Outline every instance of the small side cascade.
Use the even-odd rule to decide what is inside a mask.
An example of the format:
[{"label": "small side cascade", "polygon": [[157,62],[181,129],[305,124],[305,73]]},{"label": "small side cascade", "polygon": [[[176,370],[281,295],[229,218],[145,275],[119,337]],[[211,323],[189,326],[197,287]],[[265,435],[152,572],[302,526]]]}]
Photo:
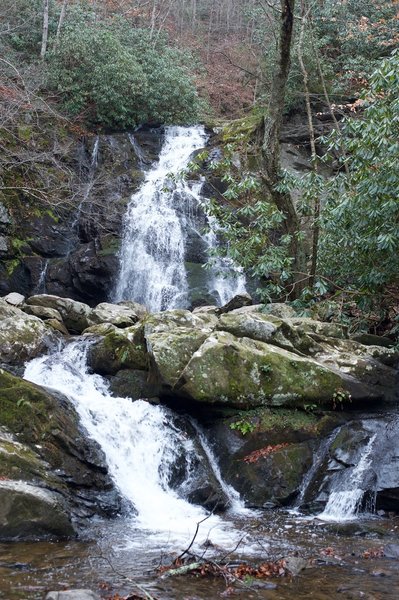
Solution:
[{"label": "small side cascade", "polygon": [[144,169],[146,165],[146,161],[144,153],[140,145],[135,137],[133,133],[128,133],[128,138],[133,149],[133,151],[137,158],[138,164],[139,169]]},{"label": "small side cascade", "polygon": [[194,185],[192,189],[192,193],[195,197],[199,206],[205,211],[207,225],[205,233],[201,233],[210,262],[208,287],[210,292],[217,297],[218,305],[222,306],[228,302],[234,296],[246,292],[246,279],[241,268],[236,266],[231,259],[221,256],[218,252],[219,243],[218,238],[218,233],[220,230],[220,226],[216,218],[209,214],[208,207],[209,201],[202,194],[203,182]]},{"label": "small side cascade", "polygon": [[317,476],[321,467],[326,460],[331,445],[339,433],[339,429],[336,429],[327,437],[323,440],[315,453],[314,453],[312,465],[304,477],[297,497],[293,509],[298,511],[306,500],[306,497],[310,487]]},{"label": "small side cascade", "polygon": [[364,496],[366,491],[363,485],[366,476],[372,464],[372,453],[377,434],[375,433],[370,438],[364,448],[359,461],[355,467],[346,470],[338,481],[338,488],[332,490],[327,503],[323,512],[318,515],[318,519],[336,521],[346,521],[355,518],[361,507]]},{"label": "small side cascade", "polygon": [[49,259],[44,259],[42,268],[39,277],[38,282],[34,291],[35,294],[43,294],[47,293],[46,284],[46,280],[49,263]]},{"label": "small side cascade", "polygon": [[89,198],[93,186],[95,174],[98,165],[98,161],[100,144],[100,137],[101,136],[97,135],[94,142],[90,160],[89,171],[88,170],[87,180],[84,187],[83,195],[81,201],[78,206],[74,219],[71,226],[72,231],[76,231],[78,227],[81,216],[84,208]]}]

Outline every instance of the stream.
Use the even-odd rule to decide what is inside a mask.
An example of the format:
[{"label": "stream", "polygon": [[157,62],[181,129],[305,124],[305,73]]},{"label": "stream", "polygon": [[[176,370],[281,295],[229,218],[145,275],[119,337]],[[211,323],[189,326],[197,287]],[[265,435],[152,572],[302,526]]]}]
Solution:
[{"label": "stream", "polygon": [[[222,579],[183,577],[160,580],[157,571],[160,566],[168,564],[194,541],[192,551],[210,559],[226,554],[231,562],[274,560],[289,556],[299,556],[309,561],[298,577],[266,580],[254,589],[235,585],[235,597],[280,599],[291,598],[396,598],[395,590],[399,585],[399,560],[380,557],[381,549],[390,544],[399,553],[396,543],[399,529],[399,518],[382,518],[366,513],[356,513],[362,474],[367,467],[375,436],[371,436],[356,467],[351,472],[351,490],[342,491],[342,481],[332,493],[323,513],[311,516],[302,514],[299,509],[289,510],[252,511],[244,507],[237,493],[223,482],[211,449],[197,424],[197,437],[212,469],[230,500],[230,509],[222,516],[210,514],[202,507],[189,503],[184,497],[184,484],[176,491],[170,484],[173,467],[184,458],[184,470],[186,479],[196,476],[192,468],[197,450],[170,409],[145,402],[112,397],[103,378],[87,371],[86,356],[91,341],[77,340],[50,356],[35,359],[26,366],[25,378],[66,394],[74,405],[89,436],[97,440],[105,453],[111,476],[122,495],[129,503],[128,512],[113,521],[93,520],[81,541],[0,544],[0,597],[10,600],[43,598],[46,591],[54,588],[85,587],[101,592],[105,598],[112,593],[130,594],[134,589],[131,579],[143,586],[156,597],[165,600],[181,598],[217,600],[227,587]],[[314,462],[322,460],[324,451],[322,447]]]}]

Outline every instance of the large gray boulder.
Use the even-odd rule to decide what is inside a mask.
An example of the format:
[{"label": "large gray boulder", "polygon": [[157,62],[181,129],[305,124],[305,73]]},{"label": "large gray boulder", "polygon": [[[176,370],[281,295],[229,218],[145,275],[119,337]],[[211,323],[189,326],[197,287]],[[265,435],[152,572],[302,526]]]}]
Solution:
[{"label": "large gray boulder", "polygon": [[90,317],[92,310],[87,304],[73,300],[69,298],[62,298],[57,296],[46,294],[41,294],[39,295],[32,296],[26,300],[26,304],[31,305],[54,309],[60,313],[66,327],[70,332],[79,334],[91,324]]},{"label": "large gray boulder", "polygon": [[104,323],[110,323],[121,328],[132,326],[139,320],[139,316],[136,311],[128,306],[119,305],[108,303],[101,303],[95,307],[90,314],[90,322],[94,325]]},{"label": "large gray boulder", "polygon": [[20,481],[0,481],[0,538],[6,540],[56,538],[56,539],[72,537],[75,533],[64,506],[62,497],[55,493],[32,484]]},{"label": "large gray boulder", "polygon": [[22,365],[25,361],[30,360],[48,351],[59,339],[59,335],[51,328],[46,326],[39,318],[26,314],[19,309],[7,304],[4,300],[0,300],[0,362],[7,364],[18,365]]}]

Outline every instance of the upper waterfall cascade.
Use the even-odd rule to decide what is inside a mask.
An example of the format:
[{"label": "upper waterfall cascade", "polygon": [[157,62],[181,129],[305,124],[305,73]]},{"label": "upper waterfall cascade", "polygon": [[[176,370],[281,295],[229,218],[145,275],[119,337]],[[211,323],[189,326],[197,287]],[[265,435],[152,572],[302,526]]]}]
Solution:
[{"label": "upper waterfall cascade", "polygon": [[[149,310],[156,312],[162,310],[188,307],[190,303],[190,288],[186,268],[188,237],[193,236],[197,244],[211,251],[217,246],[217,227],[214,221],[208,217],[203,209],[205,201],[201,196],[201,184],[188,182],[180,174],[186,168],[193,153],[206,145],[207,137],[202,126],[182,127],[166,127],[165,141],[158,161],[147,171],[144,183],[132,197],[125,218],[120,258],[120,266],[114,296],[115,301],[132,300],[145,304]],[[236,294],[245,290],[245,280],[242,274],[226,260],[216,259],[214,267],[208,274],[208,290],[218,303],[222,304]],[[204,227],[198,226],[198,214],[200,212]],[[131,143],[135,142],[131,135]]]}]

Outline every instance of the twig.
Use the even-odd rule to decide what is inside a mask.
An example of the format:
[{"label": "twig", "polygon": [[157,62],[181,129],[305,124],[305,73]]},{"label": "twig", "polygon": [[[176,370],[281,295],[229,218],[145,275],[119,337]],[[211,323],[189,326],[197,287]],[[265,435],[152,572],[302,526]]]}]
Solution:
[{"label": "twig", "polygon": [[188,547],[177,557],[176,561],[181,560],[189,551],[193,545],[196,538],[198,534],[199,528],[202,523],[209,519],[212,514],[212,512],[211,512],[203,519],[196,524],[196,529],[193,537]]}]

